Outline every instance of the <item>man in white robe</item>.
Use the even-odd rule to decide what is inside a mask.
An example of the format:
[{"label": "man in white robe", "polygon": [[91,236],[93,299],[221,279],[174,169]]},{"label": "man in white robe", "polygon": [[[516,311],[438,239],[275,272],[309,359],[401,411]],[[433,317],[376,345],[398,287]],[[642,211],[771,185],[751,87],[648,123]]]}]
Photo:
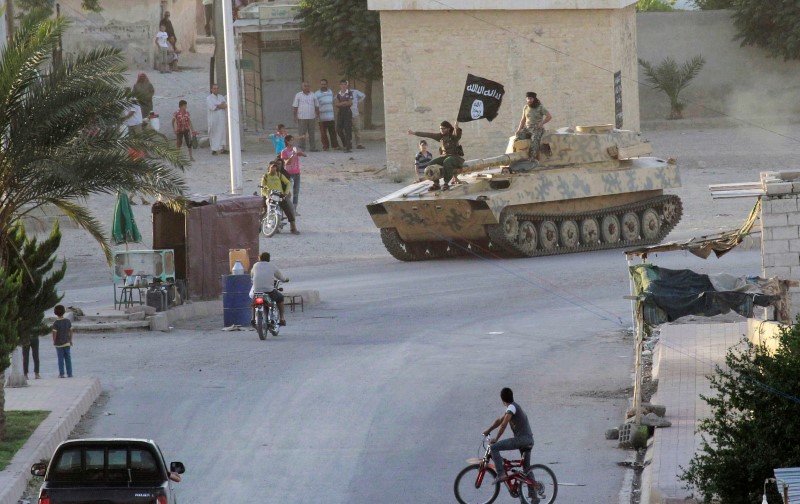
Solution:
[{"label": "man in white robe", "polygon": [[211,89],[211,94],[207,97],[208,127],[209,141],[213,156],[220,152],[224,154],[229,152],[226,148],[228,134],[227,127],[227,103],[225,97],[219,94],[219,90],[218,85],[214,84]]}]

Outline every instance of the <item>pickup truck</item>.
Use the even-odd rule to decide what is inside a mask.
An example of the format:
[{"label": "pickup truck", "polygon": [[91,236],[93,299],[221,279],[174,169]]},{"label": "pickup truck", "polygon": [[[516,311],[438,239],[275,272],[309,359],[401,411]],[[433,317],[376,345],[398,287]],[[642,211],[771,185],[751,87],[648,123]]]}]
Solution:
[{"label": "pickup truck", "polygon": [[172,482],[180,481],[180,475],[186,470],[182,462],[171,462],[167,468],[161,449],[151,440],[124,438],[103,439],[76,439],[63,442],[56,449],[48,465],[44,463],[32,464],[31,475],[44,477],[39,496],[38,504],[96,503],[111,504],[177,504]]}]

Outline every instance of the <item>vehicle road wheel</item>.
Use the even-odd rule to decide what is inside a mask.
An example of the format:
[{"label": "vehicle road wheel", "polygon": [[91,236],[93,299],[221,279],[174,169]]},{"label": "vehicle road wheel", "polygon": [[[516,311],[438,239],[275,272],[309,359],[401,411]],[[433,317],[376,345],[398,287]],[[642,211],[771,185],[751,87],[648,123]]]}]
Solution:
[{"label": "vehicle road wheel", "polygon": [[593,218],[587,218],[581,222],[580,239],[581,243],[588,246],[595,245],[599,242],[600,229],[597,220]]},{"label": "vehicle road wheel", "polygon": [[617,243],[620,239],[620,223],[618,218],[614,215],[608,215],[603,218],[601,226],[601,238],[604,243]]},{"label": "vehicle road wheel", "polygon": [[642,227],[642,237],[647,240],[656,240],[660,231],[660,219],[657,212],[653,208],[648,208],[643,212],[641,221]]},{"label": "vehicle road wheel", "polygon": [[536,483],[532,487],[522,484],[520,491],[520,501],[524,504],[552,504],[556,499],[558,488],[558,484],[555,476],[551,469],[544,465],[536,464],[538,465],[532,465],[528,473]]},{"label": "vehicle road wheel", "polygon": [[680,212],[676,203],[672,201],[667,201],[663,207],[663,218],[666,223],[675,224],[679,221],[680,217]]},{"label": "vehicle road wheel", "polygon": [[266,340],[267,336],[264,325],[264,316],[263,309],[256,309],[256,329],[260,340]]},{"label": "vehicle road wheel", "polygon": [[557,225],[553,221],[547,220],[540,224],[539,231],[541,247],[546,250],[554,250],[558,244],[559,234]]},{"label": "vehicle road wheel", "polygon": [[577,223],[573,220],[567,220],[560,224],[560,242],[565,248],[572,249],[576,248],[579,244],[579,235],[580,235]]},{"label": "vehicle road wheel", "polygon": [[493,483],[496,476],[496,472],[492,468],[486,467],[483,473],[481,473],[480,464],[473,464],[464,468],[457,476],[454,483],[454,493],[457,500],[460,504],[489,504],[495,501],[498,495],[501,486]]},{"label": "vehicle road wheel", "polygon": [[529,221],[523,221],[519,223],[518,238],[518,245],[521,252],[528,257],[532,256],[536,250],[538,245],[538,234],[535,225]]},{"label": "vehicle road wheel", "polygon": [[623,241],[634,241],[639,239],[641,227],[638,216],[632,212],[628,212],[623,215],[621,225],[621,233]]},{"label": "vehicle road wheel", "polygon": [[262,221],[262,233],[267,237],[271,237],[275,234],[278,229],[280,222],[280,217],[275,211],[269,211],[265,217]]}]

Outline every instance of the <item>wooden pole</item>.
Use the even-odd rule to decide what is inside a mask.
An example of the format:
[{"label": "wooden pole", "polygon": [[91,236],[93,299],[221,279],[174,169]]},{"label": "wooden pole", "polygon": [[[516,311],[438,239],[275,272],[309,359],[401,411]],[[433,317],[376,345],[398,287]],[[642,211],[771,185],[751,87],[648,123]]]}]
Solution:
[{"label": "wooden pole", "polygon": [[634,402],[635,416],[634,420],[637,425],[641,423],[642,393],[642,357],[643,335],[643,312],[641,307],[641,303],[637,303],[636,315],[635,358],[635,372],[634,395]]}]

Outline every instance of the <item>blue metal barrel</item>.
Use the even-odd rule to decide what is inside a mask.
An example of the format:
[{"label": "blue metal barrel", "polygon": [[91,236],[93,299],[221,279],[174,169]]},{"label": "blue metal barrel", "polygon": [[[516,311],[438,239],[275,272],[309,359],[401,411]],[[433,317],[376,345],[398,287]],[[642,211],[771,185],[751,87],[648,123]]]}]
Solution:
[{"label": "blue metal barrel", "polygon": [[244,327],[248,327],[252,318],[251,300],[249,294],[252,284],[250,275],[245,274],[243,275],[222,275],[222,300],[223,306],[224,326],[228,327],[235,324]]}]

